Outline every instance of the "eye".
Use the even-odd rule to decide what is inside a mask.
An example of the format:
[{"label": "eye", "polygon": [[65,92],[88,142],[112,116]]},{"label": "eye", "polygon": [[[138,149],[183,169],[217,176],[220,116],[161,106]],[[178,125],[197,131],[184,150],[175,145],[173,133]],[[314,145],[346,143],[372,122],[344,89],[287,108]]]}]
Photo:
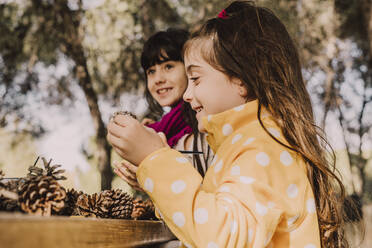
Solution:
[{"label": "eye", "polygon": [[147,75],[151,75],[155,73],[155,69],[151,69],[151,68],[147,70],[146,73]]},{"label": "eye", "polygon": [[190,77],[190,79],[189,80],[196,85],[199,83],[199,78],[201,77]]},{"label": "eye", "polygon": [[166,70],[169,70],[173,68],[174,66],[171,64],[166,64],[165,66]]}]

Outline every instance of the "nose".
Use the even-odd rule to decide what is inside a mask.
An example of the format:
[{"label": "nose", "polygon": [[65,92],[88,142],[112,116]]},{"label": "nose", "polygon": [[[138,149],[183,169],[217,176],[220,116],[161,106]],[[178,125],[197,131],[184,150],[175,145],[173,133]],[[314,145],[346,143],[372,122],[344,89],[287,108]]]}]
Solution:
[{"label": "nose", "polygon": [[192,100],[192,84],[190,83],[188,83],[187,87],[183,95],[183,98],[185,102],[189,102],[189,104]]},{"label": "nose", "polygon": [[156,85],[157,85],[161,84],[165,82],[165,77],[161,71],[159,71],[155,73],[154,81]]}]

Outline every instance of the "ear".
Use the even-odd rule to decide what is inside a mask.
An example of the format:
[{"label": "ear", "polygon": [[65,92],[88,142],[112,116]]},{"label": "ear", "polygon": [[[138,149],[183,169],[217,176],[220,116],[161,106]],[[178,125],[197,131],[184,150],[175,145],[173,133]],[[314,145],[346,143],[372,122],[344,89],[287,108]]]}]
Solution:
[{"label": "ear", "polygon": [[235,86],[237,90],[239,95],[244,98],[247,97],[248,93],[248,91],[246,87],[242,81],[240,79],[236,78],[232,78],[231,81]]}]

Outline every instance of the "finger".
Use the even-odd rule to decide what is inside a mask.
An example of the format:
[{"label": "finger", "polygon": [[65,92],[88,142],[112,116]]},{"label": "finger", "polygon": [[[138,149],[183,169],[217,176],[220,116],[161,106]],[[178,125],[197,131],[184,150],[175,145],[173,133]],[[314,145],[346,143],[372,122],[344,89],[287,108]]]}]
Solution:
[{"label": "finger", "polygon": [[131,179],[133,180],[137,180],[136,174],[134,174],[131,172],[125,167],[122,167],[118,169],[126,176],[126,177]]},{"label": "finger", "polygon": [[109,135],[109,134],[119,138],[121,137],[125,137],[125,134],[127,129],[124,127],[112,121],[107,125],[107,135]]},{"label": "finger", "polygon": [[124,143],[123,138],[118,137],[110,133],[107,134],[107,139],[110,144],[114,147],[120,149],[124,149],[125,147],[125,141]]},{"label": "finger", "polygon": [[152,133],[156,133],[156,131],[152,128],[145,126],[143,127],[148,131]]},{"label": "finger", "polygon": [[141,124],[146,125],[147,125],[151,124],[155,122],[154,120],[148,118],[144,118],[141,122]]},{"label": "finger", "polygon": [[135,166],[128,161],[124,160],[119,163],[118,162],[114,162],[114,164],[122,173],[128,177],[132,178],[136,180],[137,180],[136,172],[138,168],[139,167]]},{"label": "finger", "polygon": [[136,173],[138,169],[138,167],[128,162],[123,162],[123,166],[124,166],[132,173],[136,174]]},{"label": "finger", "polygon": [[117,169],[121,168],[123,166],[122,163],[124,161],[118,162],[119,161],[114,161],[113,164]]},{"label": "finger", "polygon": [[119,169],[115,169],[114,171],[119,177],[125,181],[132,187],[139,187],[139,185],[137,181],[138,180],[134,180],[125,176]]},{"label": "finger", "polygon": [[132,188],[136,190],[141,192],[145,192],[142,188],[138,187],[131,186],[133,187]]},{"label": "finger", "polygon": [[118,115],[117,115],[113,118],[113,122],[120,126],[125,127],[134,123],[138,122],[137,120],[132,117],[133,116],[120,114]]}]

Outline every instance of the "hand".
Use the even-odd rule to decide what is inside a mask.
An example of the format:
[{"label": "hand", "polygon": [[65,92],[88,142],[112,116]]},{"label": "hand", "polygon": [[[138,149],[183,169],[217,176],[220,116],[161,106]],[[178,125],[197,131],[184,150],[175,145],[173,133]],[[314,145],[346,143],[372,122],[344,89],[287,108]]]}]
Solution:
[{"label": "hand", "polygon": [[144,118],[141,122],[141,124],[145,125],[149,125],[155,123],[156,121],[152,119],[148,118]]},{"label": "hand", "polygon": [[138,191],[142,191],[143,193],[143,189],[140,186],[137,180],[136,173],[138,169],[138,167],[124,160],[119,163],[118,162],[114,162],[115,167],[114,171],[119,177],[125,181],[133,188]]},{"label": "hand", "polygon": [[110,121],[107,127],[108,132],[107,137],[108,142],[112,145],[116,152],[123,158],[127,160],[133,164],[138,166],[142,162],[146,156],[159,149],[168,146],[166,140],[164,133],[156,133],[153,129],[146,127],[141,124],[136,120],[128,115],[117,115]]}]

